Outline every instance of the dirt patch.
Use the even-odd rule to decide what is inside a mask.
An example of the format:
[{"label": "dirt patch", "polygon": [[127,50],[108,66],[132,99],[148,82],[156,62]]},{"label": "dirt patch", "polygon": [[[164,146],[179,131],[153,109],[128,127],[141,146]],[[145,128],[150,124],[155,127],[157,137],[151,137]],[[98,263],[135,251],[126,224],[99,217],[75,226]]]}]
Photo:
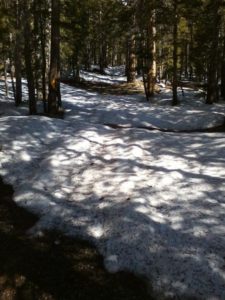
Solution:
[{"label": "dirt patch", "polygon": [[143,83],[138,81],[134,83],[125,83],[111,84],[99,82],[93,82],[81,80],[80,82],[76,82],[75,80],[71,79],[64,79],[66,80],[62,80],[62,82],[71,86],[85,89],[89,91],[94,91],[103,94],[108,95],[106,94],[121,95],[144,94],[144,90]]},{"label": "dirt patch", "polygon": [[37,217],[23,209],[16,206],[12,199],[13,191],[12,187],[3,183],[0,177],[0,300],[26,300],[43,299],[47,300],[58,299],[62,300],[73,299],[96,299],[135,300],[133,299],[150,300],[154,298],[150,295],[144,280],[140,279],[129,273],[122,272],[115,274],[110,274],[104,269],[102,257],[100,256],[95,247],[86,242],[66,237],[59,232],[46,232],[42,238],[30,238],[26,233],[27,229],[31,227],[37,220]]}]

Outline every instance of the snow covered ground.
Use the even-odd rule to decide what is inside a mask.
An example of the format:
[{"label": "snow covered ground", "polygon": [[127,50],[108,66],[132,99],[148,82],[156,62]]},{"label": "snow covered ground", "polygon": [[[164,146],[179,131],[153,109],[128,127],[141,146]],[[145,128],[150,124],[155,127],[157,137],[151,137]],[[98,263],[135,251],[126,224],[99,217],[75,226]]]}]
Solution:
[{"label": "snow covered ground", "polygon": [[[80,77],[86,81],[97,82],[111,84],[119,84],[124,83],[126,82],[125,71],[125,66],[119,66],[117,67],[111,67],[107,68],[104,70],[105,74],[101,74],[94,72],[89,72],[82,70],[80,72]],[[95,65],[93,65],[91,69],[94,70],[99,70],[99,67]]]},{"label": "snow covered ground", "polygon": [[180,91],[179,94],[181,101],[181,105],[176,107],[171,107],[170,103],[172,95],[170,90],[163,90],[162,94],[156,96],[152,104],[146,103],[145,97],[141,95],[128,96],[102,95],[95,92],[91,92],[80,89],[75,89],[66,85],[62,85],[67,120],[86,121],[99,124],[115,124],[126,127],[144,127],[159,128],[169,130],[194,130],[215,127],[223,124],[225,119],[225,107],[224,103],[211,106],[203,104],[203,100],[196,97],[196,93],[187,89],[185,92],[185,97],[182,98]]},{"label": "snow covered ground", "polygon": [[[170,97],[170,92],[165,91],[154,100],[159,104],[148,105],[141,96],[106,96],[63,85],[62,91],[66,113],[65,121],[43,117],[11,116],[0,107],[0,174],[15,187],[14,199],[17,203],[39,214],[40,220],[31,233],[41,233],[44,228],[58,228],[71,235],[84,237],[93,241],[104,256],[106,266],[110,271],[129,270],[148,277],[155,290],[168,295],[184,295],[195,296],[207,300],[225,300],[225,261],[224,257],[225,237],[225,133],[173,133],[147,130],[138,128],[144,126],[178,130],[185,130],[205,128],[222,124],[224,119],[224,105],[206,106],[193,96],[193,92],[187,90],[184,102],[180,107],[174,108],[164,104]],[[119,124],[127,128],[113,129],[102,124]]]}]

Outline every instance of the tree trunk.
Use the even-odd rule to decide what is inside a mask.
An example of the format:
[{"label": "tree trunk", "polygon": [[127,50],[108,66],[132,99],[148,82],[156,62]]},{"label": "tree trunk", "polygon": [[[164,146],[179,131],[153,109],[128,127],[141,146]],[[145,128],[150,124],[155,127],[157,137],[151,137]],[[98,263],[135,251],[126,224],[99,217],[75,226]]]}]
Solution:
[{"label": "tree trunk", "polygon": [[7,73],[7,62],[5,58],[4,61],[4,73],[5,87],[5,96],[8,97],[8,88]]},{"label": "tree trunk", "polygon": [[14,59],[15,61],[15,75],[16,79],[15,96],[15,105],[18,106],[22,103],[22,80],[21,69],[22,61],[21,63],[22,49],[21,43],[22,38],[21,33],[21,3],[20,5],[18,0],[16,2],[16,28],[15,47]]},{"label": "tree trunk", "polygon": [[193,23],[191,22],[189,26],[190,30],[190,44],[188,50],[188,54],[189,70],[189,80],[192,80],[193,78],[193,69],[192,62],[193,50],[194,46],[193,35]]},{"label": "tree trunk", "polygon": [[103,74],[104,74],[104,70],[107,66],[107,46],[105,42],[103,41],[101,41],[100,49],[99,64],[100,73]]},{"label": "tree trunk", "polygon": [[141,35],[140,34],[141,39],[139,39],[139,51],[141,59],[138,64],[141,65],[141,69],[143,77],[143,82],[147,101],[154,96],[156,80],[157,73],[156,56],[156,9],[154,1],[139,1],[139,9],[138,20],[139,28]]},{"label": "tree trunk", "polygon": [[135,82],[136,78],[136,63],[135,46],[135,38],[134,34],[132,34],[128,41],[127,46],[127,59],[126,66],[127,78],[127,82],[130,83]]},{"label": "tree trunk", "polygon": [[184,55],[185,56],[184,59],[184,69],[185,79],[188,79],[188,72],[189,56],[189,43],[188,40],[185,44]]},{"label": "tree trunk", "polygon": [[225,101],[225,36],[223,39],[223,53],[222,57],[221,72],[221,96]]},{"label": "tree trunk", "polygon": [[178,57],[177,53],[178,47],[178,40],[177,42],[178,34],[178,13],[177,0],[174,0],[173,3],[174,16],[173,33],[173,77],[172,90],[173,92],[172,105],[178,105],[177,88],[178,84],[177,75],[177,63]]},{"label": "tree trunk", "polygon": [[207,89],[207,93],[206,104],[212,104],[218,100],[218,93],[217,88],[218,90],[217,70],[217,66],[214,64],[213,63],[214,59],[211,58],[209,64],[207,78],[208,78]]},{"label": "tree trunk", "polygon": [[212,9],[214,10],[209,13],[213,15],[212,17],[213,19],[211,25],[212,35],[212,39],[210,47],[209,61],[208,65],[207,82],[207,93],[206,104],[212,104],[218,100],[218,60],[219,40],[219,36],[220,26],[221,16],[219,15],[220,1],[221,0],[217,0],[212,2]]},{"label": "tree trunk", "polygon": [[[16,80],[15,97],[15,102],[16,106],[20,105],[22,102],[22,83],[21,66],[21,55],[17,55],[16,53],[15,58],[15,74]],[[17,53],[19,53],[18,51]]]},{"label": "tree trunk", "polygon": [[30,43],[31,37],[30,18],[30,14],[28,1],[25,1],[24,4],[24,52],[25,60],[26,74],[28,86],[29,104],[29,113],[32,114],[36,114],[36,106],[35,91],[34,78],[32,66],[32,48]]},{"label": "tree trunk", "polygon": [[46,32],[44,16],[41,16],[40,25],[40,35],[41,41],[41,54],[42,58],[41,67],[41,72],[42,90],[43,106],[44,112],[47,113],[46,93],[46,49],[45,51],[46,45]]},{"label": "tree trunk", "polygon": [[156,71],[157,73],[156,66],[156,33],[155,16],[155,12],[151,10],[150,14],[152,14],[150,16],[147,33],[147,55],[148,59],[147,66],[148,70],[147,71],[147,90],[148,98],[152,97],[153,96],[155,91],[156,77]]},{"label": "tree trunk", "polygon": [[10,71],[11,83],[13,92],[14,100],[16,99],[16,95],[15,86],[14,80],[15,72],[15,68],[12,64],[12,61],[10,57]]},{"label": "tree trunk", "polygon": [[34,64],[34,80],[36,96],[37,102],[39,98],[40,84],[39,86],[40,72],[41,67],[40,58],[40,47],[39,49],[40,41],[40,36],[39,23],[40,13],[39,8],[41,4],[41,0],[38,4],[37,1],[38,0],[34,0],[33,3],[33,30],[34,34],[33,43],[33,47],[35,50],[33,54]]},{"label": "tree trunk", "polygon": [[51,17],[51,56],[50,61],[49,84],[48,107],[48,113],[54,115],[58,113],[61,106],[60,82],[60,23],[59,25],[60,19],[60,0],[52,0],[51,3],[52,8]]}]

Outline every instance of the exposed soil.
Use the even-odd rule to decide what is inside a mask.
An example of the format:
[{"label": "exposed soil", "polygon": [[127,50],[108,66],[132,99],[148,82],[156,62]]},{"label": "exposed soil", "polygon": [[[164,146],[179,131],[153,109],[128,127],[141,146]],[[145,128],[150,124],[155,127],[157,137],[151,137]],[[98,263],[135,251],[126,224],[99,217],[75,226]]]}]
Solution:
[{"label": "exposed soil", "polygon": [[154,299],[150,295],[144,280],[136,277],[129,273],[122,272],[115,274],[110,274],[104,269],[102,257],[98,253],[95,247],[86,242],[66,237],[59,232],[46,232],[43,237],[35,238],[29,237],[26,232],[37,220],[36,216],[17,206],[12,200],[13,192],[12,186],[4,184],[0,177],[0,300],[33,300],[37,299],[44,300],[61,299],[59,300],[76,299],[99,299],[115,300]]},{"label": "exposed soil", "polygon": [[103,94],[123,95],[142,94],[144,95],[144,90],[143,83],[141,82],[136,81],[135,83],[125,83],[111,84],[99,82],[93,82],[81,80],[80,82],[76,82],[75,80],[71,79],[63,79],[62,82],[71,86],[78,87],[91,91],[94,91]]}]

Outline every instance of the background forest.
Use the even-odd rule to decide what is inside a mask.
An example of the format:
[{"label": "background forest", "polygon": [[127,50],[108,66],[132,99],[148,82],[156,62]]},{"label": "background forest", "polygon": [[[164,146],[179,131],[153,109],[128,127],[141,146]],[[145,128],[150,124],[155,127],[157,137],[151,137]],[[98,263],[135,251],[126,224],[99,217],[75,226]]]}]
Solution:
[{"label": "background forest", "polygon": [[[172,83],[173,95],[172,105],[178,105],[177,88],[184,79],[202,84],[206,94],[206,103],[211,104],[221,97],[225,98],[225,33],[224,0],[166,0],[162,1],[136,0],[63,0],[56,0],[52,1],[44,0],[0,0],[0,50],[1,60],[0,64],[1,72],[7,76],[7,72],[11,74],[14,96],[16,105],[20,105],[22,98],[21,80],[24,76],[28,82],[30,114],[35,114],[37,110],[36,105],[37,100],[43,100],[44,111],[53,114],[58,113],[61,107],[60,84],[60,73],[62,79],[80,80],[79,74],[81,70],[93,70],[102,73],[107,66],[124,65],[128,82],[134,82],[137,75],[141,75],[143,79],[147,101],[154,95],[156,82],[162,79],[168,80]],[[7,93],[7,79],[5,83]]]}]

